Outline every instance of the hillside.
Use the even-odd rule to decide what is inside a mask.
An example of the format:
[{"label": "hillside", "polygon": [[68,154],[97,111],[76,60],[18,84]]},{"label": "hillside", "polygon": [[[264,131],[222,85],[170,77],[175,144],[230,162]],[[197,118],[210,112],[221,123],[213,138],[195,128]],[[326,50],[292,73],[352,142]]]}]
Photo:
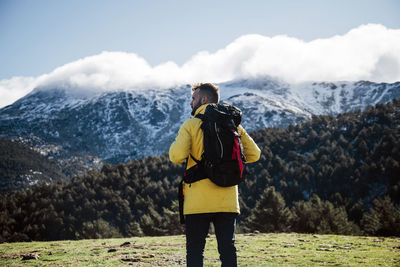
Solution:
[{"label": "hillside", "polygon": [[4,138],[0,138],[0,193],[3,194],[17,190],[25,189],[26,187],[34,185],[38,183],[52,183],[63,179],[67,179],[67,177],[63,172],[57,161],[53,160],[50,160],[39,152],[34,150],[27,144],[17,140],[12,141]]},{"label": "hillside", "polygon": [[[247,181],[239,186],[241,209],[239,232],[259,231],[266,232],[284,232],[289,231],[313,233],[356,234],[391,236],[400,236],[400,163],[399,125],[400,117],[400,99],[384,104],[369,106],[364,112],[358,111],[344,113],[337,116],[314,116],[309,120],[286,129],[269,128],[251,133],[262,152],[260,162],[248,165]],[[179,234],[184,232],[178,223],[176,202],[177,196],[177,186],[184,168],[170,163],[167,154],[131,161],[125,164],[113,165],[104,165],[101,171],[91,171],[83,175],[75,176],[71,181],[36,186],[24,192],[18,192],[0,200],[0,213],[1,241],[74,239],[140,235],[164,235]]]}]

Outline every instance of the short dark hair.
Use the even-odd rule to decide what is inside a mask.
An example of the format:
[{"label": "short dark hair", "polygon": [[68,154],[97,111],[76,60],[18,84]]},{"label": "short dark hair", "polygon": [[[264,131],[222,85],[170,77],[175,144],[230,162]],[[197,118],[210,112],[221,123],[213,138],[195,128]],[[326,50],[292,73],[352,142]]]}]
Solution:
[{"label": "short dark hair", "polygon": [[211,83],[198,83],[194,85],[193,84],[192,91],[193,92],[198,89],[199,89],[200,94],[201,94],[207,97],[210,103],[218,103],[219,101],[219,88],[213,84]]}]

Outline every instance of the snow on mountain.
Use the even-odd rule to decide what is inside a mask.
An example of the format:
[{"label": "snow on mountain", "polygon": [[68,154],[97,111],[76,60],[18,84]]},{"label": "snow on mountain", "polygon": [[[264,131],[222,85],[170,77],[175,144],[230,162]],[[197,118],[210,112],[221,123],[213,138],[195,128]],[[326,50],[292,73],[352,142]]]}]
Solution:
[{"label": "snow on mountain", "polygon": [[[112,163],[125,162],[129,160],[165,153],[174,139],[182,122],[190,117],[190,85],[184,85],[176,88],[164,89],[131,90],[108,92],[91,95],[75,94],[63,89],[38,89],[11,105],[0,110],[0,136],[12,138],[20,137],[31,140],[35,145],[43,150],[49,147],[59,147],[48,154],[65,161],[74,158],[86,158],[85,164],[98,165],[98,159]],[[243,112],[242,124],[249,131],[267,127],[286,127],[291,124],[303,121],[313,114],[335,114],[356,109],[363,109],[368,105],[387,102],[394,98],[400,97],[400,82],[389,84],[383,83],[379,84],[365,81],[333,83],[306,83],[294,85],[266,77],[254,79],[237,80],[219,84],[222,101],[238,106]]]}]

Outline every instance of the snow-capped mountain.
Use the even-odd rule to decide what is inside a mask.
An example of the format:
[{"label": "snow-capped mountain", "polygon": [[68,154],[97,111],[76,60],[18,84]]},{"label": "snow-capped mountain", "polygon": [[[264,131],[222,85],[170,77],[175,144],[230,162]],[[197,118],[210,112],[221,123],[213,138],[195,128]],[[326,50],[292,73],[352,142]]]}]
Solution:
[{"label": "snow-capped mountain", "polygon": [[[184,120],[190,117],[190,85],[184,85],[179,87],[166,89],[128,90],[89,95],[80,94],[63,89],[37,89],[15,103],[0,110],[0,135],[11,138],[21,137],[30,140],[45,153],[62,160],[91,157],[86,163],[96,165],[99,159],[106,162],[117,163],[152,155],[157,155],[166,152]],[[356,109],[363,109],[368,105],[387,102],[394,98],[400,97],[400,82],[391,84],[366,82],[318,83],[308,83],[293,85],[268,78],[259,78],[255,79],[239,80],[219,84],[222,101],[240,107],[243,112],[242,125],[249,131],[267,127],[283,127],[305,120],[313,114],[335,114]]]}]

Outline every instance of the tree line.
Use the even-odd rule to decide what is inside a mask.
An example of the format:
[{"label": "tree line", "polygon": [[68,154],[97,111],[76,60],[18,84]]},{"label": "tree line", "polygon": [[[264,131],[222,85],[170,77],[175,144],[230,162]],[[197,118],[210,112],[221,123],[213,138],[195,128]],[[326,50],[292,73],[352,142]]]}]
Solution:
[{"label": "tree line", "polygon": [[[330,233],[334,234],[400,236],[400,140],[400,98],[389,103],[370,106],[364,111],[353,111],[336,116],[328,115],[314,116],[308,121],[284,129],[270,128],[250,133],[262,151],[260,160],[247,166],[246,182],[239,185],[241,212],[239,219],[239,232],[259,231],[264,232],[281,232]],[[0,241],[52,240],[151,235],[183,234],[183,227],[178,223],[177,187],[185,167],[172,164],[166,154],[132,161],[125,164],[113,165],[105,164],[101,170],[94,170],[57,183],[39,184],[29,189],[8,194],[0,199]]]}]

